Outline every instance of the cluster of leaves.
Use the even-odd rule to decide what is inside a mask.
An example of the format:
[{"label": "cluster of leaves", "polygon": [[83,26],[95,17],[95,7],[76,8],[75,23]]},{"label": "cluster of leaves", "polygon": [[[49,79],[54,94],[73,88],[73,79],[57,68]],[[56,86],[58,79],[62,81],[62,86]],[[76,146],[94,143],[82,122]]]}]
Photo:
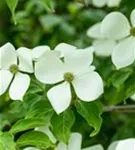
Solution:
[{"label": "cluster of leaves", "polygon": [[[43,149],[46,149],[53,146],[48,137],[43,133],[32,130],[36,127],[43,126],[49,126],[52,131],[59,141],[67,142],[72,131],[81,132],[84,138],[83,141],[83,147],[99,143],[107,147],[112,140],[135,137],[135,125],[134,114],[118,113],[104,113],[103,105],[114,105],[127,103],[128,104],[133,104],[133,102],[128,98],[135,93],[135,84],[134,80],[135,74],[135,63],[131,66],[118,71],[114,67],[109,58],[103,58],[95,57],[94,64],[97,68],[97,70],[103,78],[105,86],[105,91],[103,96],[98,100],[89,104],[76,100],[67,111],[59,115],[54,112],[44,93],[50,87],[48,87],[37,81],[32,76],[32,82],[23,102],[11,101],[7,93],[0,97],[0,150],[10,150],[21,149],[30,145]],[[1,0],[0,5],[0,14],[1,12],[0,20],[0,45],[3,45],[5,42],[9,41],[18,47],[23,46],[29,47],[31,48],[38,45],[49,45],[53,47],[57,44],[61,42],[69,43],[81,48],[89,46],[91,44],[91,40],[86,35],[86,29],[95,23],[100,21],[109,11],[117,10],[125,13],[129,17],[131,11],[135,6],[134,0],[123,0],[120,6],[121,7],[109,9],[106,7],[99,9],[93,6],[89,2],[87,6],[72,0],[63,0],[59,1],[41,0],[40,1],[32,0],[27,1],[25,0]],[[11,10],[9,12],[8,6]],[[10,12],[12,13],[12,19]]]}]

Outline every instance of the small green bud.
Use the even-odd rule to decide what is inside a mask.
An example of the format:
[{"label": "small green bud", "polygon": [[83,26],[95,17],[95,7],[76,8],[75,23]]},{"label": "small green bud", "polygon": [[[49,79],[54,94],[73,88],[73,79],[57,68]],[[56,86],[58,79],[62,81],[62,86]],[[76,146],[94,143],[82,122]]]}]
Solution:
[{"label": "small green bud", "polygon": [[12,65],[11,65],[9,70],[10,70],[11,73],[16,74],[19,70],[18,66],[14,64]]},{"label": "small green bud", "polygon": [[70,83],[74,80],[74,75],[70,72],[68,72],[64,74],[64,80]]}]

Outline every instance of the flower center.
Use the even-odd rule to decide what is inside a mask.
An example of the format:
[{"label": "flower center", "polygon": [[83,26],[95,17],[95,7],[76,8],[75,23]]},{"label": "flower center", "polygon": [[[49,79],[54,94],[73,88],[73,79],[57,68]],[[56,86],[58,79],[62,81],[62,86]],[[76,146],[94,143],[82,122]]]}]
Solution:
[{"label": "flower center", "polygon": [[18,66],[14,64],[12,65],[11,65],[9,70],[10,70],[11,73],[16,74],[19,70]]},{"label": "flower center", "polygon": [[133,36],[135,36],[135,27],[130,29],[130,34]]},{"label": "flower center", "polygon": [[70,83],[74,80],[74,76],[73,73],[70,72],[66,72],[64,75],[64,80]]}]

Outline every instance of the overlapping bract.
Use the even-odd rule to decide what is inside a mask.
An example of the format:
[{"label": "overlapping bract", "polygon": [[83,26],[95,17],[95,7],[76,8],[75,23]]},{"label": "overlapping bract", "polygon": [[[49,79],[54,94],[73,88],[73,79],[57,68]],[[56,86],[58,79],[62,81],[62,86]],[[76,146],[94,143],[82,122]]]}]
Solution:
[{"label": "overlapping bract", "polygon": [[49,85],[57,84],[48,91],[47,94],[49,100],[55,110],[58,114],[62,112],[68,108],[70,104],[72,99],[72,94],[74,90],[76,94],[74,97],[79,97],[79,99],[87,102],[95,100],[103,93],[103,83],[102,79],[99,74],[95,71],[95,67],[91,65],[93,60],[93,47],[88,48],[80,50],[73,46],[63,43],[57,45],[53,52],[48,46],[39,46],[31,50],[27,48],[23,47],[16,50],[12,44],[8,43],[0,48],[0,57],[1,61],[0,66],[0,96],[9,88],[9,95],[12,100],[23,100],[23,98],[30,85],[30,73],[34,73],[37,79],[38,80],[45,84],[51,84]]}]

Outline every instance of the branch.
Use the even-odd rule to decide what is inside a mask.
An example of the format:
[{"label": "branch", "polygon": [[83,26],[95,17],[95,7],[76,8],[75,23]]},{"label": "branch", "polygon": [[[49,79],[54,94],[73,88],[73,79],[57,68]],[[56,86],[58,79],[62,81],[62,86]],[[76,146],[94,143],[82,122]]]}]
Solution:
[{"label": "branch", "polygon": [[104,112],[120,112],[131,113],[135,113],[135,105],[124,105],[122,106],[104,106]]}]

